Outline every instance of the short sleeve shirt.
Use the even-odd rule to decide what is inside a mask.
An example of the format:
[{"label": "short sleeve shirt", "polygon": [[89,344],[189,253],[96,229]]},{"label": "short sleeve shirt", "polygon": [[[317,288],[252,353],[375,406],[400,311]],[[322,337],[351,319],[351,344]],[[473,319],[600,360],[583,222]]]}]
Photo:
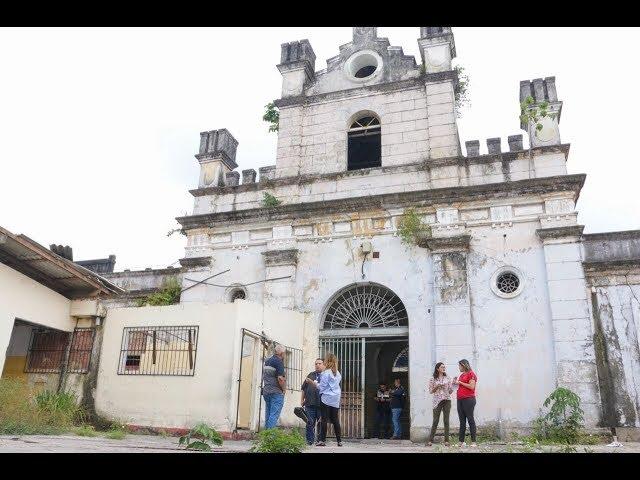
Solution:
[{"label": "short sleeve shirt", "polygon": [[[458,399],[461,399],[475,397],[475,391],[461,385],[458,385],[457,396]],[[471,370],[468,372],[464,372],[459,376],[458,380],[468,384],[472,380],[478,381],[475,373]]]},{"label": "short sleeve shirt", "polygon": [[279,385],[277,377],[281,376],[285,377],[284,363],[280,358],[274,355],[265,361],[263,372],[263,395],[274,394],[283,394],[283,392]]}]

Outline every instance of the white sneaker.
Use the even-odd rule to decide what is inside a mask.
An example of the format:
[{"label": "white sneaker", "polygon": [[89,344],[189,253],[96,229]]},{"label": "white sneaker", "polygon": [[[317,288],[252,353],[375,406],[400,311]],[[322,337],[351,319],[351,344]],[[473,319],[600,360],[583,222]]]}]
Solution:
[{"label": "white sneaker", "polygon": [[477,447],[478,446],[475,442],[471,444],[471,447]]},{"label": "white sneaker", "polygon": [[464,442],[460,442],[458,446],[461,448],[462,448],[466,447],[466,443]]}]

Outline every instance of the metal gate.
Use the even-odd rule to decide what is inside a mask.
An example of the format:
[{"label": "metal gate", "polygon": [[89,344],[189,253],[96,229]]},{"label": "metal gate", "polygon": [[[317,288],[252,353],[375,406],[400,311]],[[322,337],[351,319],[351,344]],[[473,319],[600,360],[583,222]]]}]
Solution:
[{"label": "metal gate", "polygon": [[[320,357],[325,358],[326,354],[333,353],[338,357],[338,368],[342,377],[341,385],[342,395],[341,399],[339,417],[343,438],[364,438],[365,378],[365,337],[332,337],[330,338],[320,338],[319,352]],[[334,436],[333,426],[329,425],[327,436]]]}]

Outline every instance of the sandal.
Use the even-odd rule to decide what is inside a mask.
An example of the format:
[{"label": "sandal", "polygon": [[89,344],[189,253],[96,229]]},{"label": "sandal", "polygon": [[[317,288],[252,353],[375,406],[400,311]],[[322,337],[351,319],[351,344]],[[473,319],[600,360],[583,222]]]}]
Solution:
[{"label": "sandal", "polygon": [[445,442],[444,444],[446,447],[450,446],[450,443],[449,442]]},{"label": "sandal", "polygon": [[339,447],[343,446],[342,443],[343,442],[338,442],[337,445]]},{"label": "sandal", "polygon": [[325,442],[318,442],[317,441],[316,446],[326,446]]}]

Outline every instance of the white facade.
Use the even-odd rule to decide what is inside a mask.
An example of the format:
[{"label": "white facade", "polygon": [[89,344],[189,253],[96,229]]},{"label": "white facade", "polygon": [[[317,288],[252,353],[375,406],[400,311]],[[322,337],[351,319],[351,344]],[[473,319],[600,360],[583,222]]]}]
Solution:
[{"label": "white facade", "polygon": [[[201,266],[184,276],[197,282],[225,269],[231,270],[215,279],[217,284],[244,286],[248,299],[302,312],[305,317],[305,363],[311,369],[321,336],[340,334],[322,330],[326,310],[337,292],[350,285],[371,283],[385,286],[399,297],[407,312],[408,326],[411,439],[424,440],[432,421],[431,399],[426,384],[437,360],[445,362],[450,372],[457,372],[457,361],[467,357],[478,375],[476,418],[480,424],[501,429],[526,427],[538,414],[544,400],[556,386],[565,385],[580,394],[589,426],[598,424],[600,403],[587,288],[583,270],[575,203],[585,176],[566,174],[568,146],[560,144],[559,134],[534,143],[533,151],[523,150],[521,137],[509,137],[510,152],[501,152],[499,142],[488,141],[489,155],[479,155],[477,142],[467,142],[467,157],[461,156],[455,110],[457,75],[450,65],[456,51],[450,28],[423,27],[420,41],[421,55],[428,60],[422,69],[398,47],[392,47],[371,28],[354,28],[354,42],[340,47],[340,55],[327,61],[327,70],[314,72],[315,56],[307,41],[284,44],[280,68],[283,78],[276,166],[262,169],[259,183],[250,175],[247,182],[210,185],[191,191],[195,198],[193,216],[179,218],[188,237],[186,259],[205,259]],[[381,123],[380,166],[350,171],[348,130],[352,122],[364,115],[374,115]],[[397,233],[398,222],[409,207],[431,226],[433,238],[418,245],[403,244]],[[200,285],[183,293],[182,301],[227,301],[228,290],[214,285]],[[502,272],[516,274],[521,285],[515,295],[504,295],[495,284]],[[533,95],[555,95],[554,78],[521,84],[521,93],[530,88]],[[279,206],[266,208],[261,204],[265,191],[282,201]],[[373,73],[364,79],[355,77],[355,68],[370,65]],[[363,255],[362,244],[369,242],[377,258]],[[373,328],[360,331],[363,336],[377,334]]]}]

